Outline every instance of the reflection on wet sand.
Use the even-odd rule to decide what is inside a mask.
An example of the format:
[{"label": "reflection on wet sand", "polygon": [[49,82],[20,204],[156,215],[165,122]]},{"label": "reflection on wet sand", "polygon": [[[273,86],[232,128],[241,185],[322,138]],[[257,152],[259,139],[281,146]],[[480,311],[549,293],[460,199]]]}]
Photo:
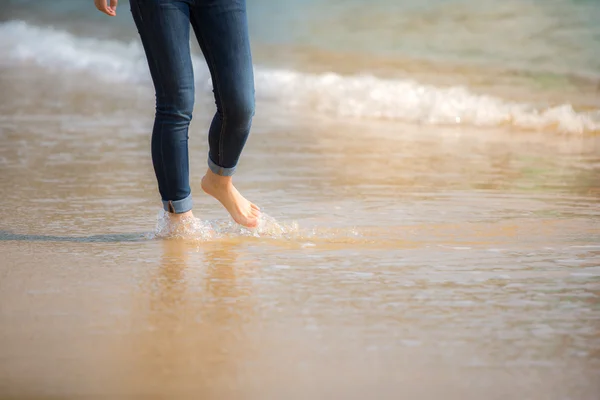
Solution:
[{"label": "reflection on wet sand", "polygon": [[244,323],[252,315],[252,290],[248,283],[237,280],[247,266],[238,262],[238,245],[233,242],[209,243],[199,249],[186,241],[165,240],[160,264],[146,280],[137,296],[139,324],[131,328],[137,332],[127,339],[130,343],[130,352],[125,359],[132,364],[134,380],[127,375],[125,384],[133,394],[176,396],[193,394],[195,398],[210,399],[228,398],[237,388],[236,381],[238,366],[248,358],[253,346],[248,335],[244,335]]}]

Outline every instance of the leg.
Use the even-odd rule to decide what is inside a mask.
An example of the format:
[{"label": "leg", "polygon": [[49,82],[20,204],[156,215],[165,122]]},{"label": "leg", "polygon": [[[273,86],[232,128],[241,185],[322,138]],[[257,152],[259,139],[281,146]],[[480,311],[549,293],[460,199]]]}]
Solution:
[{"label": "leg", "polygon": [[248,31],[245,0],[197,0],[191,11],[191,22],[211,73],[217,111],[213,119],[209,132],[209,169],[202,182],[203,189],[222,203],[236,222],[249,227],[257,226],[259,209],[243,197],[233,185],[231,179],[249,134],[252,118],[254,114],[254,78]]},{"label": "leg", "polygon": [[182,214],[192,210],[192,198],[189,184],[188,129],[192,116],[194,101],[194,79],[189,44],[190,9],[186,1],[144,0],[131,0],[131,9],[147,58],[156,93],[156,111],[152,137],[152,160],[164,208],[171,213]]},{"label": "leg", "polygon": [[211,73],[217,109],[209,131],[209,167],[216,174],[226,176],[233,175],[237,163],[248,136],[254,111],[254,78],[247,23],[245,0],[196,0],[196,5],[192,7],[191,22]]}]

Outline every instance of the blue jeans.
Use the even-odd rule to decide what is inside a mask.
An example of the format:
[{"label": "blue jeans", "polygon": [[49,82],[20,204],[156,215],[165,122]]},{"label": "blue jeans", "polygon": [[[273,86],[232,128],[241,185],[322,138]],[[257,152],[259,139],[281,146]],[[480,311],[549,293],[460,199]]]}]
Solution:
[{"label": "blue jeans", "polygon": [[249,40],[245,0],[130,0],[131,9],[146,55],[156,94],[156,111],[151,144],[153,165],[165,211],[181,213],[191,210],[193,204],[189,182],[188,129],[192,116],[195,95],[193,70],[190,49],[190,24],[193,29],[210,70],[217,110],[209,129],[209,147],[208,164],[211,171],[219,175],[229,176],[233,174],[249,133],[254,110],[254,82],[252,61]]}]

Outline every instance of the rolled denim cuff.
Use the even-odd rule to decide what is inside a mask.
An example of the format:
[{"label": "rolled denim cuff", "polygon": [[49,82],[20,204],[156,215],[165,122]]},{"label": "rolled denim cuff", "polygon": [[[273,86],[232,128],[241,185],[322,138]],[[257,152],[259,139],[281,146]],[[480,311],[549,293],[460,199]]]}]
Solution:
[{"label": "rolled denim cuff", "polygon": [[214,162],[208,156],[208,166],[211,171],[217,175],[224,176],[231,176],[235,173],[236,167],[229,168],[225,168],[218,165]]},{"label": "rolled denim cuff", "polygon": [[168,212],[179,214],[189,211],[193,208],[193,199],[191,194],[185,198],[180,200],[162,200],[164,210]]}]

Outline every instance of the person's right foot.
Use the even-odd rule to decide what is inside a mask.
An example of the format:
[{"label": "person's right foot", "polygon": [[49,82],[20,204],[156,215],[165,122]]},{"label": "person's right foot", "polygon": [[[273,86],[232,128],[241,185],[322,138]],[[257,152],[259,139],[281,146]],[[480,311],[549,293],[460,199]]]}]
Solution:
[{"label": "person's right foot", "polygon": [[169,222],[172,223],[179,223],[186,220],[194,218],[192,211],[191,210],[186,212],[177,214],[175,213],[168,212],[167,214],[169,218]]},{"label": "person's right foot", "polygon": [[209,169],[206,174],[202,179],[201,186],[204,191],[218,200],[228,211],[236,223],[250,228],[257,227],[260,215],[260,211],[259,207],[249,201],[240,194],[233,184],[231,176],[222,176],[215,174]]}]

